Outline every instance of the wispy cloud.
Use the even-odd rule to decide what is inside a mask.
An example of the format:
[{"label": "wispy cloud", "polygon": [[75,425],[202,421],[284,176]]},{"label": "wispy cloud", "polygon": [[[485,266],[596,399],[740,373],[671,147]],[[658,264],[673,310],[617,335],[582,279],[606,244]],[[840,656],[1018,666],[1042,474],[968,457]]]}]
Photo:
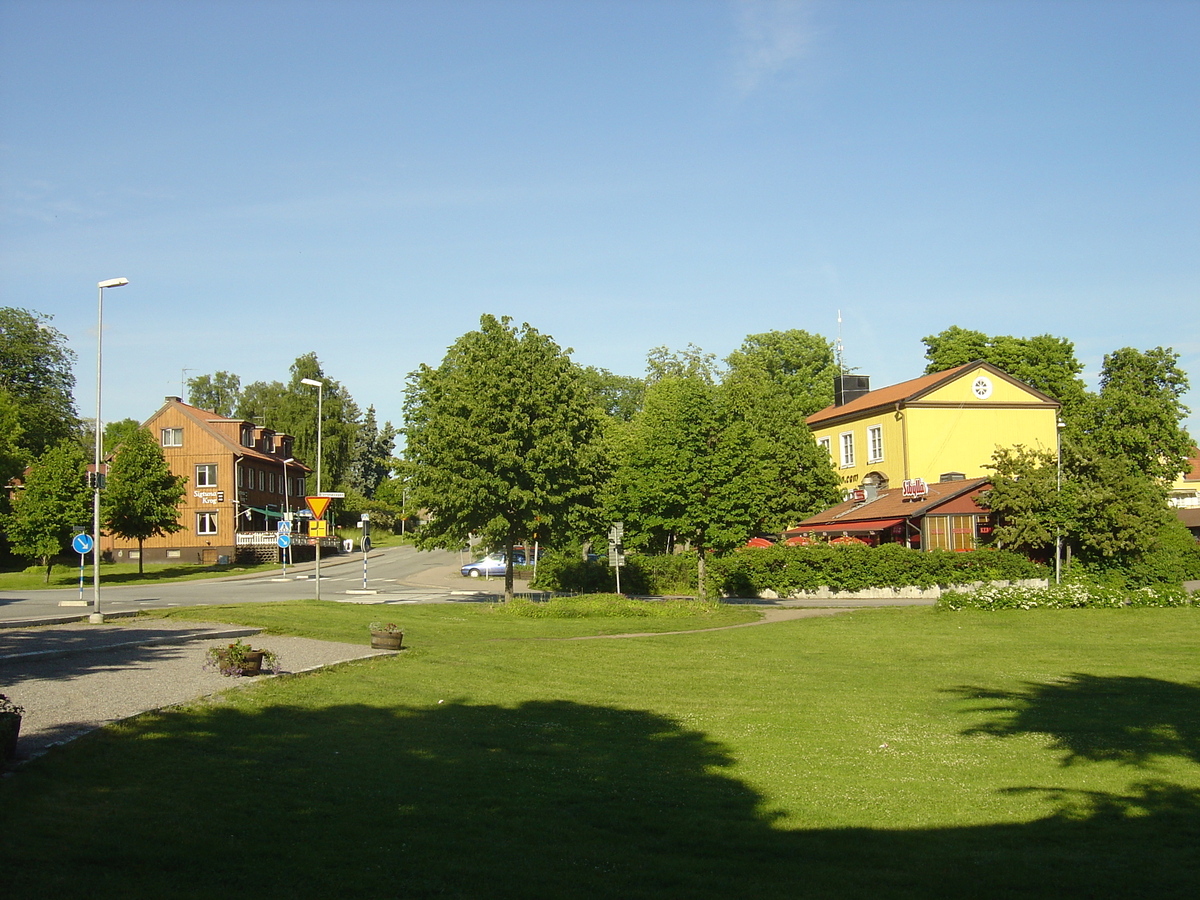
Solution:
[{"label": "wispy cloud", "polygon": [[737,0],[737,35],[734,48],[735,58],[734,83],[740,94],[746,95],[785,76],[805,56],[813,41],[813,27],[811,23],[814,4],[811,0]]}]

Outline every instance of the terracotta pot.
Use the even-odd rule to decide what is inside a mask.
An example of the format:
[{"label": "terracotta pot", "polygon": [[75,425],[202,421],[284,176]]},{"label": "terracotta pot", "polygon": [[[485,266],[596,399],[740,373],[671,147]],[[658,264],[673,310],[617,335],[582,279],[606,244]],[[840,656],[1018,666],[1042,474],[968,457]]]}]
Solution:
[{"label": "terracotta pot", "polygon": [[374,649],[381,649],[398,651],[402,649],[403,631],[399,632],[371,632],[371,647]]}]

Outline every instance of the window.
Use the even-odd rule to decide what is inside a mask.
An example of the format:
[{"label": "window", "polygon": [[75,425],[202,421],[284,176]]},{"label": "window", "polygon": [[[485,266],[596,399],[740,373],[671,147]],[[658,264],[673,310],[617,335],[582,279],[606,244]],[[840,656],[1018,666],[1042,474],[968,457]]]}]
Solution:
[{"label": "window", "polygon": [[259,469],[257,474],[258,480],[258,491],[265,491],[265,472]]},{"label": "window", "polygon": [[929,516],[925,517],[925,528],[927,537],[925,550],[939,549],[958,551],[975,549],[977,545],[975,530],[975,515],[959,515]]},{"label": "window", "polygon": [[275,493],[276,486],[275,485],[275,473],[271,472],[269,476],[269,480],[268,489],[270,493]]},{"label": "window", "polygon": [[264,452],[271,453],[274,451],[274,435],[270,432],[263,432],[263,448]]},{"label": "window", "polygon": [[874,463],[883,461],[883,452],[882,429],[882,425],[874,425],[867,428],[868,452],[868,462]]},{"label": "window", "polygon": [[246,469],[240,466],[237,470],[237,485],[239,489],[245,487],[245,481]]},{"label": "window", "polygon": [[301,477],[295,479],[295,489],[292,496],[304,496],[306,492],[305,483],[305,478]]},{"label": "window", "polygon": [[181,447],[183,444],[183,428],[163,428],[161,431],[161,446],[166,447]]},{"label": "window", "polygon": [[253,447],[254,443],[253,432],[253,426],[242,426],[241,431],[241,445],[247,447]]},{"label": "window", "polygon": [[197,465],[195,468],[195,478],[194,483],[195,487],[215,487],[217,483],[217,465]]},{"label": "window", "polygon": [[855,465],[854,448],[854,436],[852,432],[845,432],[840,435],[840,453],[841,451],[840,466],[843,468],[853,467]]},{"label": "window", "polygon": [[823,437],[818,440],[819,447],[823,448],[832,460],[831,439],[828,437]]},{"label": "window", "polygon": [[217,534],[217,513],[213,512],[200,512],[196,514],[196,533],[200,535],[213,535]]}]

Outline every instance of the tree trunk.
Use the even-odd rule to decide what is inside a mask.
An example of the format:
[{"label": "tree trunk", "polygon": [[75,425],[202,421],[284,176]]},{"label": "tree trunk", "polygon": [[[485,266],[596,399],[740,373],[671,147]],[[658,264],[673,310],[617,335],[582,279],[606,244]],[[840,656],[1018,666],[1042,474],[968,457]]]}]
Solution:
[{"label": "tree trunk", "polygon": [[506,538],[505,549],[506,556],[505,567],[505,577],[504,600],[508,604],[513,598],[514,575],[513,566],[513,558],[514,538],[510,535]]},{"label": "tree trunk", "polygon": [[705,566],[705,549],[702,543],[697,545],[698,558],[697,571],[698,582],[696,600],[704,600]]},{"label": "tree trunk", "polygon": [[53,561],[53,557],[43,557],[42,560],[46,567],[45,584],[49,584],[51,576]]},{"label": "tree trunk", "polygon": [[139,555],[138,554],[139,571],[138,573],[140,578],[144,574],[143,563],[143,539],[139,537],[138,541]]}]

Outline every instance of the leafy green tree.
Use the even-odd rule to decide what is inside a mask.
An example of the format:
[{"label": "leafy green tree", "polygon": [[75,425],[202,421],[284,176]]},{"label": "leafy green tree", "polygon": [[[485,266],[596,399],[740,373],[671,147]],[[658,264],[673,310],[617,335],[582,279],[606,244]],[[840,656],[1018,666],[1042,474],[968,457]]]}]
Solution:
[{"label": "leafy green tree", "polygon": [[719,381],[724,371],[714,354],[706,352],[691,343],[682,351],[673,351],[665,346],[659,346],[651,349],[647,355],[647,383],[653,383],[667,377],[681,378],[688,377],[697,377],[710,385]]},{"label": "leafy green tree", "polygon": [[645,389],[645,382],[641,379],[630,376],[616,375],[604,369],[589,366],[582,369],[582,375],[593,400],[608,417],[621,421],[628,421],[640,409]]},{"label": "leafy green tree", "polygon": [[478,329],[456,339],[437,368],[423,365],[409,376],[405,397],[406,458],[412,463],[410,498],[413,505],[427,509],[432,519],[419,531],[419,544],[428,547],[459,547],[473,532],[508,551],[504,596],[511,599],[513,587],[512,550],[518,541],[536,534],[543,543],[566,534],[581,514],[579,508],[594,508],[599,460],[596,446],[603,424],[580,370],[554,341],[527,324],[515,328],[509,319],[483,315]]},{"label": "leafy green tree", "polygon": [[105,424],[102,446],[105,456],[111,454],[118,446],[131,438],[133,434],[141,429],[141,425],[136,419],[127,418]]},{"label": "leafy green tree", "polygon": [[225,371],[219,371],[211,375],[206,374],[187,379],[188,401],[193,406],[214,412],[223,417],[231,417],[241,402],[241,386],[239,376]]},{"label": "leafy green tree", "polygon": [[50,317],[37,312],[0,306],[0,385],[16,403],[20,429],[19,444],[27,463],[64,439],[73,436],[78,424],[73,397],[74,382],[73,365],[75,355],[67,346],[65,336],[49,325]]},{"label": "leafy green tree", "polygon": [[82,449],[74,439],[67,438],[43,453],[31,466],[22,488],[18,490],[10,513],[2,520],[11,550],[17,555],[35,558],[46,567],[46,580],[48,584],[54,558],[66,550],[74,532],[73,526],[82,526],[89,522],[91,493],[86,482],[87,462]]},{"label": "leafy green tree", "polygon": [[1019,445],[1011,448],[1000,448],[994,453],[992,463],[987,467],[993,470],[992,488],[981,496],[981,504],[992,511],[998,519],[993,531],[993,540],[1000,546],[1038,555],[1054,548],[1056,538],[1067,525],[1058,484],[1057,460],[1054,452],[1036,450]]},{"label": "leafy green tree", "polygon": [[986,361],[1027,384],[1057,400],[1063,405],[1063,415],[1070,418],[1085,399],[1085,387],[1080,377],[1084,366],[1076,359],[1072,341],[1047,335],[1024,338],[1009,336],[989,336],[979,332],[952,326],[938,334],[925,337],[927,365],[926,374],[941,371],[978,360]]},{"label": "leafy green tree", "polygon": [[390,474],[397,430],[387,421],[381,429],[377,423],[373,404],[368,409],[356,432],[353,461],[348,480],[349,487],[368,499],[374,498],[378,488]]},{"label": "leafy green tree", "polygon": [[[750,443],[746,447],[743,468],[747,477],[746,489],[751,497],[752,525],[756,533],[773,533],[782,531],[804,518],[840,501],[842,492],[839,478],[828,453],[816,443],[804,419],[807,413],[794,388],[763,370],[750,367],[730,369],[720,388],[720,394],[732,420],[744,423]],[[818,396],[808,402],[822,402]],[[830,386],[834,375],[829,371]]]},{"label": "leafy green tree", "polygon": [[709,383],[703,374],[665,375],[652,382],[646,392],[643,408],[615,438],[616,467],[608,501],[614,515],[626,523],[626,543],[672,553],[678,543],[685,542],[698,552],[698,585],[703,585],[706,552],[712,549],[727,549],[746,539],[753,527],[755,515],[746,465],[754,435],[747,423],[732,416],[716,385]]},{"label": "leafy green tree", "polygon": [[0,504],[4,503],[4,486],[14,477],[19,476],[25,465],[26,454],[21,445],[22,430],[20,423],[19,407],[16,401],[6,389],[0,386]]},{"label": "leafy green tree", "polygon": [[361,412],[347,389],[334,379],[326,375],[314,353],[308,353],[297,358],[291,367],[291,377],[287,385],[280,382],[254,382],[243,390],[235,413],[237,417],[256,422],[294,437],[293,451],[296,458],[316,469],[317,419],[317,388],[300,383],[305,378],[323,381],[321,441],[322,445],[322,490],[339,489],[348,486],[361,416]]},{"label": "leafy green tree", "polygon": [[1127,461],[1151,478],[1170,482],[1187,470],[1187,458],[1194,444],[1182,424],[1189,411],[1180,398],[1188,391],[1188,378],[1178,365],[1178,355],[1172,350],[1159,347],[1143,352],[1130,348],[1123,348],[1105,356],[1100,377],[1100,392],[1086,404],[1078,422],[1087,444],[1108,458]]},{"label": "leafy green tree", "polygon": [[801,416],[807,416],[833,403],[833,380],[837,373],[833,345],[826,338],[796,329],[748,335],[740,347],[725,358],[730,371],[725,380],[758,376],[768,379],[781,387],[792,400]]},{"label": "leafy green tree", "polygon": [[176,533],[185,527],[179,522],[179,505],[184,496],[186,478],[171,473],[158,443],[148,429],[137,428],[121,443],[109,465],[106,489],[102,492],[102,513],[104,525],[114,535],[127,540],[137,540],[139,551],[139,574],[143,573],[143,542],[148,537]]}]

